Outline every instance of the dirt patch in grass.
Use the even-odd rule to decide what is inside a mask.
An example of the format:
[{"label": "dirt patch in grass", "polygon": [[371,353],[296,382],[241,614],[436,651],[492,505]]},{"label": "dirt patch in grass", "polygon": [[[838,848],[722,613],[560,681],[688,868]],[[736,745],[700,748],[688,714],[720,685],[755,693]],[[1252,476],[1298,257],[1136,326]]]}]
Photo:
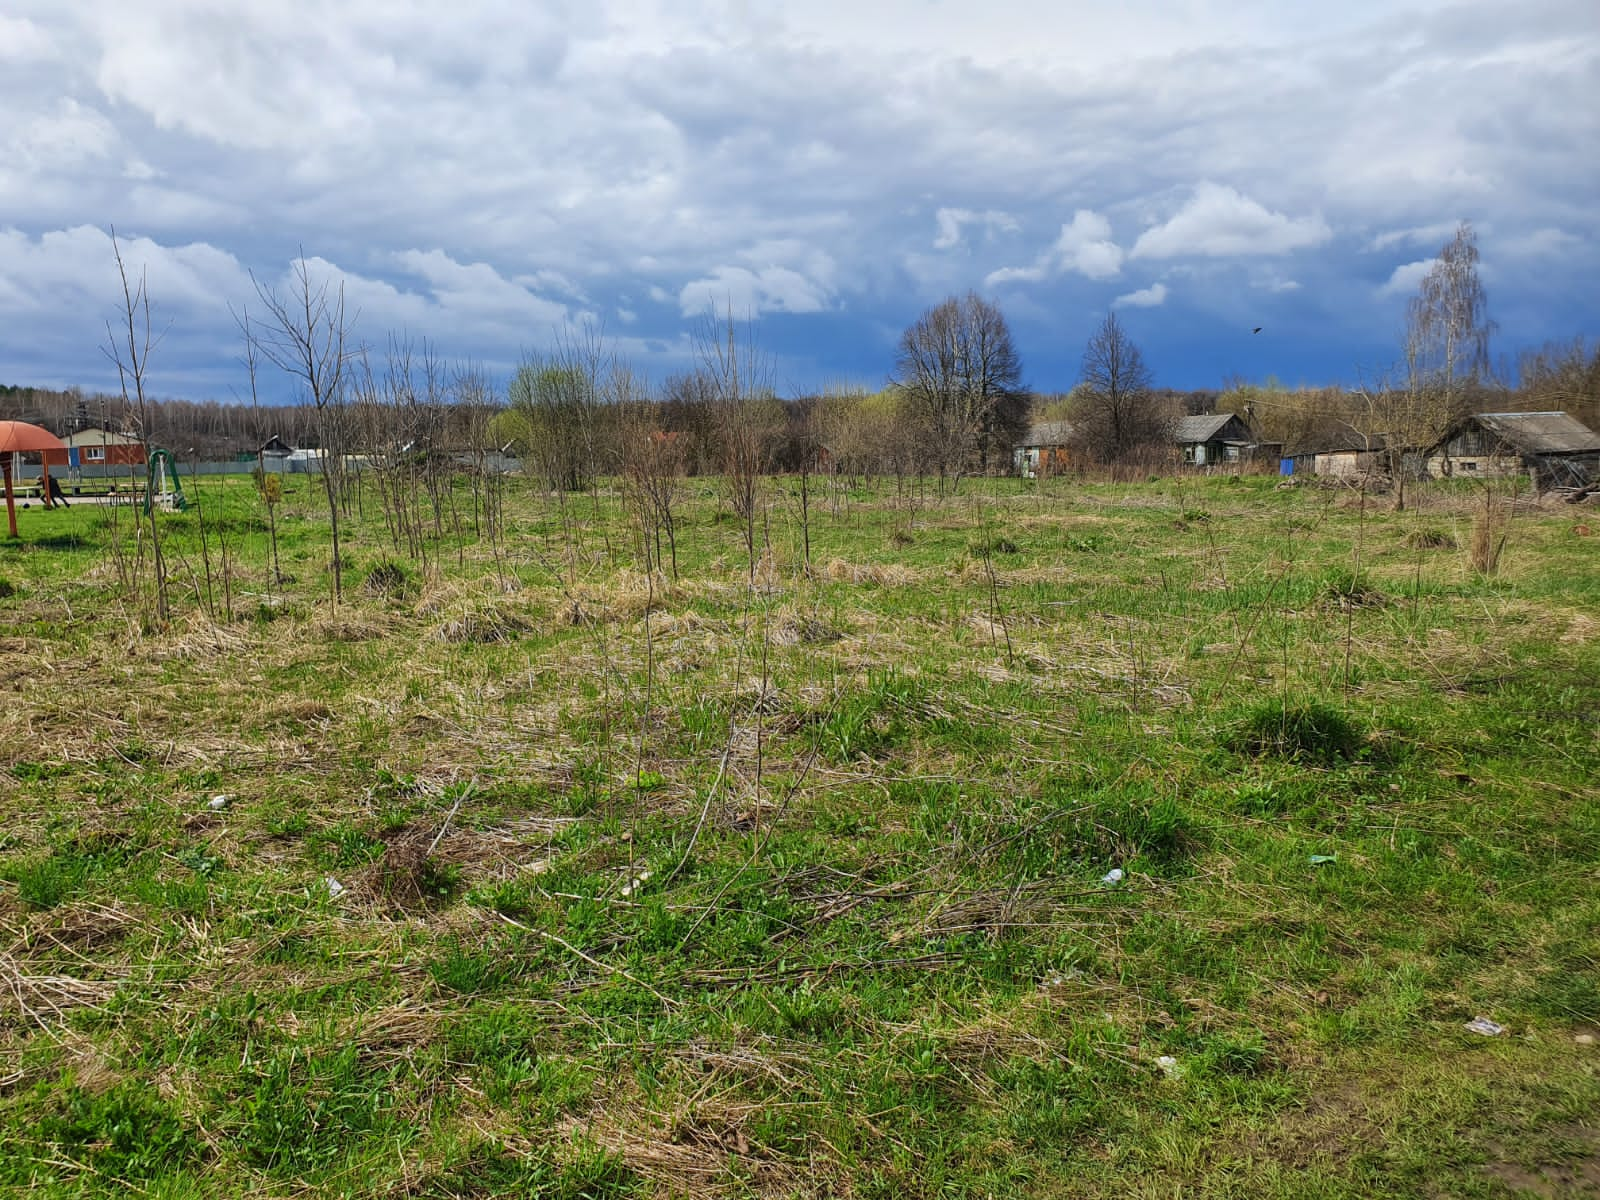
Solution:
[{"label": "dirt patch in grass", "polygon": [[1483,1166],[1484,1173],[1517,1193],[1555,1200],[1576,1200],[1581,1197],[1600,1197],[1600,1128],[1573,1124],[1546,1130],[1545,1137],[1570,1144],[1576,1148],[1571,1155],[1547,1161],[1494,1161]]},{"label": "dirt patch in grass", "polygon": [[1356,1081],[1346,1081],[1313,1091],[1304,1106],[1284,1112],[1271,1127],[1245,1135],[1240,1141],[1252,1154],[1297,1170],[1327,1169],[1330,1165],[1341,1165],[1376,1144],[1382,1144],[1389,1138],[1391,1122],[1377,1110],[1369,1094]]}]

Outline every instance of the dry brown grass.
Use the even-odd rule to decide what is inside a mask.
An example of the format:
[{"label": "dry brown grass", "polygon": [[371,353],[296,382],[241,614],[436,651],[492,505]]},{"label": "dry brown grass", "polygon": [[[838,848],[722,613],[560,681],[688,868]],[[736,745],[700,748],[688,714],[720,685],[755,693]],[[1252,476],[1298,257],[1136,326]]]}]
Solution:
[{"label": "dry brown grass", "polygon": [[1472,569],[1482,575],[1491,576],[1497,574],[1508,535],[1505,508],[1492,494],[1486,493],[1481,506],[1474,517],[1469,553]]},{"label": "dry brown grass", "polygon": [[372,613],[348,605],[333,613],[320,612],[304,624],[304,635],[321,642],[351,644],[379,640],[390,635],[396,628],[396,622],[386,614]]},{"label": "dry brown grass", "polygon": [[829,580],[887,587],[903,587],[915,585],[923,580],[922,574],[916,569],[902,564],[886,563],[852,563],[839,558],[832,558],[823,566],[823,573]]},{"label": "dry brown grass", "polygon": [[466,607],[435,628],[433,635],[436,640],[450,645],[473,644],[501,644],[513,641],[521,634],[533,627],[525,615],[507,606],[487,604]]},{"label": "dry brown grass", "polygon": [[[616,1156],[631,1171],[645,1179],[656,1197],[755,1196],[768,1197],[849,1196],[848,1179],[832,1168],[829,1158],[814,1155],[808,1169],[762,1146],[753,1135],[752,1125],[772,1102],[738,1102],[712,1095],[685,1100],[666,1111],[656,1111],[639,1102],[619,1102],[615,1097],[581,1118],[569,1118],[558,1128],[572,1142],[588,1142]],[[708,1079],[702,1091],[711,1091],[714,1079]]]},{"label": "dry brown grass", "polygon": [[32,961],[0,950],[0,1017],[23,1021],[47,1029],[65,1024],[72,1010],[101,1007],[112,998],[120,985],[120,979],[87,979],[55,972]]}]

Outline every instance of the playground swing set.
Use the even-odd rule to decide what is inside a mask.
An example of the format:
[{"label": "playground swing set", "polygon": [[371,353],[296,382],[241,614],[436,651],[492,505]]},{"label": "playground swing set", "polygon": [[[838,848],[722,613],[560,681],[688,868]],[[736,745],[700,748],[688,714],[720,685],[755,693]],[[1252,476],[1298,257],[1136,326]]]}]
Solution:
[{"label": "playground swing set", "polygon": [[[18,454],[67,449],[62,442],[40,426],[18,421],[0,421],[0,466],[10,537],[19,537],[16,520],[13,472],[13,460]],[[170,450],[155,447],[148,456],[142,509],[148,516],[157,502],[170,511],[187,511],[189,503],[183,489],[176,462]],[[51,484],[48,462],[43,462],[41,470],[40,493],[46,507],[50,507]]]}]

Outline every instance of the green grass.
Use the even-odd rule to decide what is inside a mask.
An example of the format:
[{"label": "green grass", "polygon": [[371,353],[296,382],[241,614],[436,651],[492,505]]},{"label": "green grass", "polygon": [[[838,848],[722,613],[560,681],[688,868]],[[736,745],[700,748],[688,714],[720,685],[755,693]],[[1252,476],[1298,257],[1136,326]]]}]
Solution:
[{"label": "green grass", "polygon": [[[277,510],[284,583],[272,579],[265,513],[247,480],[206,478],[190,488],[229,544],[227,590],[214,537],[208,587],[196,513],[165,516],[172,618],[159,623],[127,513],[25,510],[22,539],[0,549],[0,1188],[44,1196],[151,1195],[1500,1196],[1594,1192],[1600,1027],[1599,574],[1562,508],[1518,513],[1496,577],[1470,570],[1471,490],[1440,485],[1400,515],[1335,489],[1199,477],[1128,485],[973,480],[942,500],[925,485],[820,480],[812,496],[810,569],[802,562],[796,482],[768,481],[764,558],[750,587],[738,523],[719,519],[715,481],[685,480],[676,581],[640,576],[633,526],[612,488],[565,503],[512,481],[501,544],[475,536],[465,484],[420,558],[390,540],[375,489],[351,500],[344,604],[333,607],[321,495],[296,477]],[[1481,1014],[1509,1030],[1489,1039],[1463,1028]]]}]

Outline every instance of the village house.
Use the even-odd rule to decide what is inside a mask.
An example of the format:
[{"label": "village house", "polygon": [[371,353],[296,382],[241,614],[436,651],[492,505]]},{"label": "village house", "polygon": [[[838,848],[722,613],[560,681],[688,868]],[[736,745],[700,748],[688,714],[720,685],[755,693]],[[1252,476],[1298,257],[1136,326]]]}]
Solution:
[{"label": "village house", "polygon": [[1024,478],[1041,478],[1058,474],[1069,468],[1072,460],[1071,444],[1074,431],[1071,423],[1064,421],[1034,422],[1023,441],[1016,448],[1013,455],[1015,470]]},{"label": "village house", "polygon": [[1428,476],[1436,478],[1498,478],[1527,472],[1538,487],[1585,486],[1600,478],[1600,436],[1565,412],[1474,413],[1458,422],[1424,454],[1422,464]]},{"label": "village house", "polygon": [[1260,442],[1244,419],[1231,412],[1180,417],[1173,428],[1173,440],[1179,447],[1185,466],[1204,467],[1247,464],[1260,460],[1270,460],[1275,466],[1282,448],[1281,444]]},{"label": "village house", "polygon": [[147,456],[145,444],[136,437],[102,428],[84,428],[76,430],[62,438],[65,449],[43,451],[45,464],[54,468],[80,469],[85,467],[144,466]]}]

